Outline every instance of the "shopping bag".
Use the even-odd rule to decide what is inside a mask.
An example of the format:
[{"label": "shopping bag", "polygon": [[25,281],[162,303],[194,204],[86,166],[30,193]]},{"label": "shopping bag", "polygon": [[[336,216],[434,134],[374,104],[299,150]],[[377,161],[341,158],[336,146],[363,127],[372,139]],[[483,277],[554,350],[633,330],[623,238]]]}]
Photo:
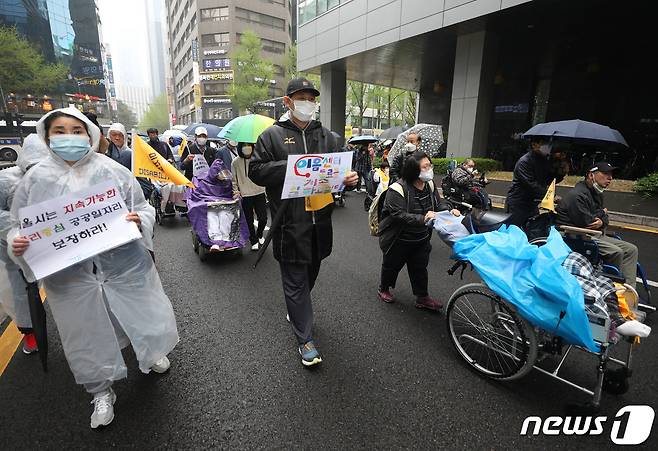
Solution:
[{"label": "shopping bag", "polygon": [[433,226],[437,232],[442,241],[451,247],[458,240],[469,235],[470,234],[468,230],[462,223],[464,216],[455,216],[449,211],[443,211],[437,213],[434,219]]}]

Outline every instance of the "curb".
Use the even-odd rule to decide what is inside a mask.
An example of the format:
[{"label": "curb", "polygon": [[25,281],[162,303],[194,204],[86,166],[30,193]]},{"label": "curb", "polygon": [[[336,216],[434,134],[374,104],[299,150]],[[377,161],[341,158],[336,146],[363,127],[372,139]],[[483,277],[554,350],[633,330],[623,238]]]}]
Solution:
[{"label": "curb", "polygon": [[[620,212],[609,211],[608,214],[611,221],[617,223],[621,226],[631,225],[636,226],[640,226],[658,229],[658,217],[638,215]],[[498,195],[489,195],[492,203],[497,204],[504,205],[506,197]]]}]

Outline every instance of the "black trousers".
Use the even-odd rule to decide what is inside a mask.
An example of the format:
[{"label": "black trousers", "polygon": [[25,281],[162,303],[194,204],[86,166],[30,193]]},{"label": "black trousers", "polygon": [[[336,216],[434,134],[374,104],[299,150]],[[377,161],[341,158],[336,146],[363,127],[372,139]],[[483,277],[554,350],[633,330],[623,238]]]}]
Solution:
[{"label": "black trousers", "polygon": [[381,274],[380,290],[384,291],[395,287],[398,275],[405,264],[407,265],[407,270],[412,288],[413,294],[419,297],[423,297],[428,295],[428,273],[427,268],[432,247],[429,239],[416,243],[406,242],[398,240],[394,243],[389,251],[383,255]]},{"label": "black trousers", "polygon": [[312,339],[313,315],[311,299],[310,294],[314,286],[319,273],[321,261],[318,255],[315,239],[313,241],[312,260],[311,264],[296,264],[280,262],[280,268],[285,300],[292,330],[297,339],[299,344],[302,345]]},{"label": "black trousers", "polygon": [[[263,237],[263,233],[268,220],[267,211],[266,198],[265,194],[261,194],[254,196],[244,197],[242,200],[242,206],[249,231],[250,237],[250,241],[252,245],[257,243],[259,239]],[[258,222],[258,227],[255,231],[254,224],[254,211]]]}]

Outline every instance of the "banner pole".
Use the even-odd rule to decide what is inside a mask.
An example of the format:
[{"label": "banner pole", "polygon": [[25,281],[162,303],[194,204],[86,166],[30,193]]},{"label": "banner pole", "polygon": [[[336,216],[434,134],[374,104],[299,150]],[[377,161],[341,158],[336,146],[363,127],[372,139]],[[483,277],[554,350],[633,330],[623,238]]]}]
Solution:
[{"label": "banner pole", "polygon": [[[132,149],[131,156],[131,172],[133,173],[133,177],[135,177],[134,171],[135,165],[135,138],[136,134],[135,132],[135,128],[131,128],[131,145]],[[134,211],[134,183],[131,189],[131,212]]]}]

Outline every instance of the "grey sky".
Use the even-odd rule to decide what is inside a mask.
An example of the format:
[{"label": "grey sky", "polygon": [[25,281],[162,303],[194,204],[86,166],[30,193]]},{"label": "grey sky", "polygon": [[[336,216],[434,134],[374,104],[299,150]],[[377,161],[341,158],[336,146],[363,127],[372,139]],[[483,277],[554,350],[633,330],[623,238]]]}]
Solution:
[{"label": "grey sky", "polygon": [[146,0],[98,0],[99,11],[102,24],[103,41],[110,46],[113,64],[115,84],[120,84],[138,86],[149,86],[148,51],[148,38],[145,24]]}]

